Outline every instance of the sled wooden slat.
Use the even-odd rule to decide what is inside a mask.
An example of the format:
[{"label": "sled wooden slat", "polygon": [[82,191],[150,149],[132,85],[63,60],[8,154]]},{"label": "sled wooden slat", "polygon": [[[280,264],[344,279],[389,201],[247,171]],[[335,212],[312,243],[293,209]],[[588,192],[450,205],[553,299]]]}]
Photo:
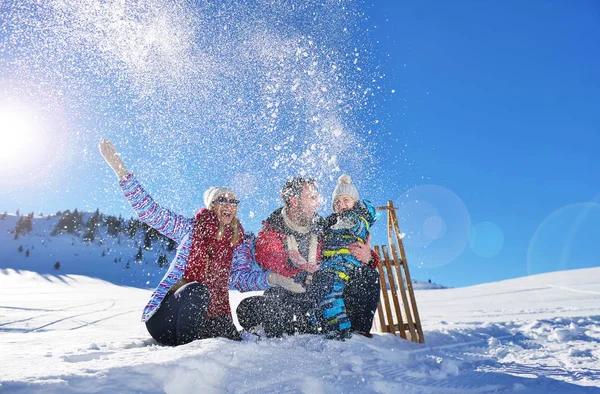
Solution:
[{"label": "sled wooden slat", "polygon": [[[378,316],[378,321],[382,323],[385,322],[384,314],[383,309],[384,308],[382,300],[382,295],[380,295],[380,300],[378,304],[377,310]],[[383,271],[380,266],[379,268],[378,266],[378,272],[380,280],[380,283],[384,283],[384,276]],[[375,245],[375,251],[379,256],[379,247]],[[382,326],[382,331],[386,332],[390,332],[389,327],[388,329],[387,325],[384,331]]]},{"label": "sled wooden slat", "polygon": [[[406,320],[409,326],[410,339],[413,340],[416,338],[416,333],[411,313],[403,277],[401,264],[406,270],[406,266],[402,264],[404,260],[400,261],[398,257],[396,246],[396,241],[401,244],[401,238],[393,238],[394,232],[398,230],[397,221],[395,214],[395,209],[391,201],[388,201],[388,215],[387,219],[388,229],[388,242],[391,248],[391,252],[392,260],[386,254],[385,259],[389,260],[390,272],[391,273],[395,272],[398,285],[402,299],[402,303],[405,309]],[[403,327],[403,321],[401,317],[401,312],[397,311],[399,317],[398,320],[400,326]],[[414,300],[414,295],[410,297]]]},{"label": "sled wooden slat", "polygon": [[[411,305],[414,317],[414,321],[418,335],[418,343],[424,343],[424,337],[422,327],[414,293],[413,284],[408,267],[405,251],[402,240],[400,229],[396,215],[395,209],[390,209],[390,216],[392,216],[392,220],[396,236],[396,240],[400,250],[400,257],[403,264],[404,273],[406,278],[406,282],[408,289],[408,293],[410,296]],[[392,202],[389,200],[389,205],[393,208]]]},{"label": "sled wooden slat", "polygon": [[[383,332],[390,332],[395,334],[395,331],[391,325],[385,324],[386,320],[382,319],[383,313],[383,309],[385,308],[386,315],[387,317],[387,321],[393,321],[393,317],[390,305],[389,296],[386,288],[384,287],[385,283],[385,277],[384,273],[383,264],[378,265],[378,270],[380,278],[380,283],[382,287],[382,298],[379,305],[380,326],[383,330],[384,326],[387,329]],[[375,246],[375,250],[377,254],[381,256],[381,252],[379,246]]]},{"label": "sled wooden slat", "polygon": [[403,303],[409,334],[410,332],[410,338],[416,338],[416,330],[413,318],[412,319],[411,307],[407,295],[405,283],[402,271],[405,265],[400,263],[396,249],[396,245],[392,244],[391,246],[393,259],[390,265],[394,266],[402,299],[402,305]]},{"label": "sled wooden slat", "polygon": [[[407,261],[400,228],[392,201],[388,201],[386,206],[379,207],[375,209],[387,211],[387,225],[388,245],[374,246],[375,251],[381,259],[378,269],[382,291],[377,313],[377,321],[375,325],[382,332],[389,332],[415,342],[424,343],[424,337]],[[387,290],[386,283],[389,283],[390,291]]]},{"label": "sled wooden slat", "polygon": [[[386,267],[388,281],[392,295],[392,299],[395,313],[396,313],[396,319],[401,327],[403,324],[402,314],[398,295],[397,288],[394,278],[393,271],[393,266],[390,259],[388,250],[387,249],[387,245],[382,245],[381,249],[383,254],[383,260],[385,269]],[[399,332],[402,338],[407,339],[405,330],[400,330]],[[393,319],[388,321],[390,324],[395,320]]]},{"label": "sled wooden slat", "polygon": [[[398,324],[394,324],[394,330],[399,331],[399,332],[403,330],[408,332],[409,328],[408,324],[405,323],[401,329],[401,326]],[[386,330],[389,330],[389,325],[386,325],[384,332],[389,332]]]}]

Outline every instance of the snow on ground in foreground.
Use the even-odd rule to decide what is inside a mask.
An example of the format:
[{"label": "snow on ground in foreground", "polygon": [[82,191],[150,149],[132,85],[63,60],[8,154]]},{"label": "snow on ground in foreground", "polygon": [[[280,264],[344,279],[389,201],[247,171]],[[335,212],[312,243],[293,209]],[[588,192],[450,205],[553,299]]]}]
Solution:
[{"label": "snow on ground in foreground", "polygon": [[[21,393],[62,393],[66,392],[131,393],[143,392],[194,393],[338,393],[600,393],[600,268],[559,272],[465,288],[417,291],[417,298],[427,344],[418,345],[387,334],[368,339],[357,335],[347,342],[327,341],[320,337],[305,335],[252,343],[213,339],[198,341],[177,348],[157,346],[139,321],[140,312],[150,294],[148,290],[116,286],[107,282],[80,276],[47,276],[25,271],[0,270],[0,392]],[[232,303],[234,308],[243,296],[232,291]]]}]

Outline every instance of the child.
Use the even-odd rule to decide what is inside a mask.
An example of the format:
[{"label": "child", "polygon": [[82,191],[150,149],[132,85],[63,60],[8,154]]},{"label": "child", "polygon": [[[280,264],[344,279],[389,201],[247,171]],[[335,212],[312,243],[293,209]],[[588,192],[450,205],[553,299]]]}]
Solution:
[{"label": "child", "polygon": [[347,175],[341,175],[333,195],[333,207],[335,212],[326,219],[326,226],[323,244],[323,257],[319,270],[315,272],[313,281],[309,291],[317,305],[317,320],[321,321],[322,328],[328,338],[344,340],[351,337],[351,323],[346,311],[343,293],[346,285],[352,272],[362,264],[346,247],[357,241],[366,243],[370,233],[370,227],[374,224],[377,215],[373,206],[368,200],[359,201],[358,191],[351,182],[351,178]]}]

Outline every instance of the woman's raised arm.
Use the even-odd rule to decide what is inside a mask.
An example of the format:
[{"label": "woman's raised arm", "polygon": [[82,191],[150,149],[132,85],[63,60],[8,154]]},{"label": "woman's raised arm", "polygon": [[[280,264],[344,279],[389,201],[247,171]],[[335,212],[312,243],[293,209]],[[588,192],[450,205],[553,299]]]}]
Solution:
[{"label": "woman's raised arm", "polygon": [[162,234],[172,239],[180,244],[186,236],[192,233],[194,219],[185,217],[174,212],[157,204],[145,190],[133,174],[128,172],[123,161],[113,145],[109,140],[103,139],[99,145],[101,154],[118,177],[125,196],[137,214],[141,221],[147,224]]}]

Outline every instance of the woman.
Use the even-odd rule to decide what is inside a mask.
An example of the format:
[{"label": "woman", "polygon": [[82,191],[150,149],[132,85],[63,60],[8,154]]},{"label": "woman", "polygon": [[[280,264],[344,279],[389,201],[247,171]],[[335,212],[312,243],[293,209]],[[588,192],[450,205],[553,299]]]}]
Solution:
[{"label": "woman", "polygon": [[211,187],[204,194],[204,201],[206,208],[202,208],[194,218],[187,218],[172,212],[156,204],[132,173],[128,172],[123,162],[111,142],[105,139],[100,144],[100,150],[104,158],[118,177],[125,196],[142,221],[179,244],[176,256],[143,312],[142,318],[151,336],[161,344],[168,345],[181,345],[200,338],[223,337],[236,340],[241,339],[232,321],[229,301],[228,284],[229,274],[234,249],[243,241],[244,231],[236,215],[239,202],[232,190],[226,187]]}]

